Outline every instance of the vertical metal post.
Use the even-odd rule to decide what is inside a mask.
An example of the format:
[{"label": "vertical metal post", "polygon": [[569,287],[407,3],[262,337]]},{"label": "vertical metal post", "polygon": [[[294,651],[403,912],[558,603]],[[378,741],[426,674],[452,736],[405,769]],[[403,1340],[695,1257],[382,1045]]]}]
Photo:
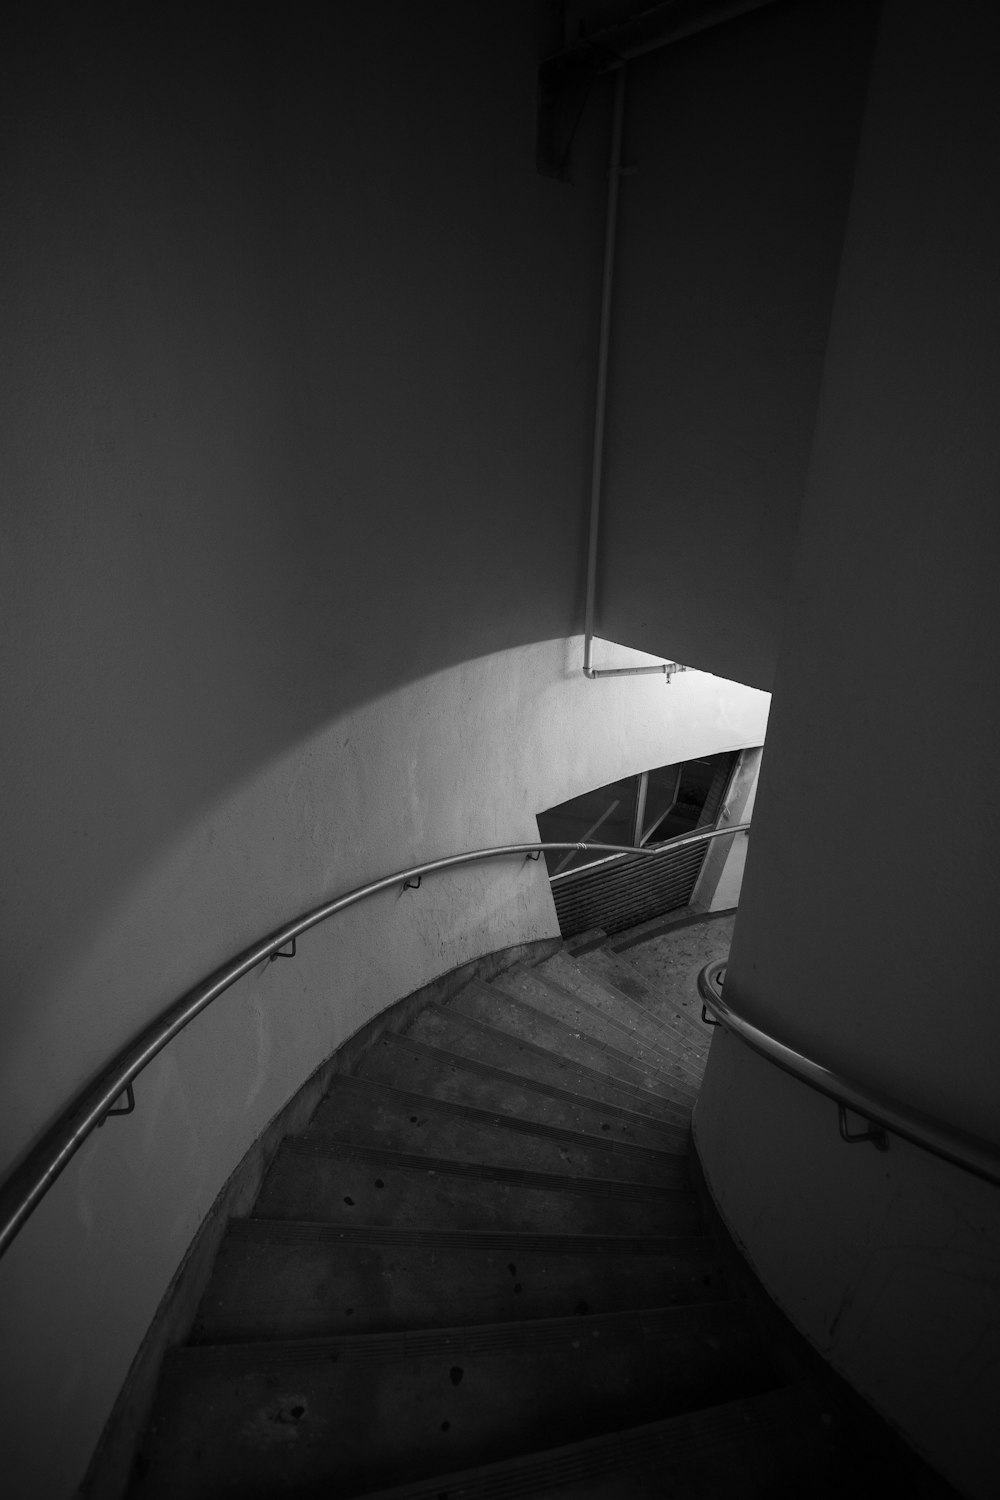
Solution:
[{"label": "vertical metal post", "polygon": [[626,69],[623,64],[616,73],[608,178],[603,277],[597,369],[591,479],[585,617],[584,674],[593,675],[593,638],[599,520],[602,491],[612,299],[625,96]]},{"label": "vertical metal post", "polygon": [[641,847],[643,842],[642,838],[648,787],[649,772],[640,773],[636,797],[632,841],[636,847]]}]

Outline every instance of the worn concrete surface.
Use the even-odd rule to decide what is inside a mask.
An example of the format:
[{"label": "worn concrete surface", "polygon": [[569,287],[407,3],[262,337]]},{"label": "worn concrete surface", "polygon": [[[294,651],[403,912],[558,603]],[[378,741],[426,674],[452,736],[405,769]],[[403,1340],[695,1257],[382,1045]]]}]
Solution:
[{"label": "worn concrete surface", "polygon": [[617,953],[637,970],[647,982],[686,1013],[700,1021],[701,1001],[697,986],[698,973],[708,962],[728,956],[737,912],[733,911],[690,923],[674,925],[642,939],[640,928],[616,937],[612,946]]}]

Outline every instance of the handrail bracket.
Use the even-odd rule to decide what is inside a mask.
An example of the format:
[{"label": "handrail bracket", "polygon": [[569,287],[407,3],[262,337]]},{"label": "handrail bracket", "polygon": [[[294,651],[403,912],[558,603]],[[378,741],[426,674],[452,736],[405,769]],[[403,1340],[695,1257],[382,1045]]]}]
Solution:
[{"label": "handrail bracket", "polygon": [[124,1093],[127,1103],[122,1107],[112,1107],[108,1109],[97,1123],[97,1128],[103,1128],[107,1119],[113,1116],[121,1116],[133,1113],[135,1109],[135,1099],[133,1085],[131,1081],[125,1086]]},{"label": "handrail bracket", "polygon": [[890,1148],[886,1131],[868,1119],[869,1130],[862,1132],[850,1132],[847,1123],[847,1106],[841,1102],[838,1106],[839,1131],[842,1139],[849,1144],[855,1144],[869,1142],[878,1150],[886,1151]]}]

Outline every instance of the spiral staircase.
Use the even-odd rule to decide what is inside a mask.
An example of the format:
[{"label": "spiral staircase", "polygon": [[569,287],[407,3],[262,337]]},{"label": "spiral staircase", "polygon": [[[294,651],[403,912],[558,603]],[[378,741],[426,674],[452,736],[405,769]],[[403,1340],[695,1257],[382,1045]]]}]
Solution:
[{"label": "spiral staircase", "polygon": [[282,1141],[251,1215],[230,1221],[186,1344],[169,1352],[128,1492],[135,1500],[376,1496],[412,1500],[484,1500],[488,1497],[698,1497],[950,1495],[799,1341],[753,1282],[701,1186],[689,1128],[712,1033],[701,1017],[695,981],[699,966],[728,952],[732,918],[671,926],[645,941],[591,935],[536,963],[513,966],[383,1032],[348,1074],[338,1075],[305,1130]]}]

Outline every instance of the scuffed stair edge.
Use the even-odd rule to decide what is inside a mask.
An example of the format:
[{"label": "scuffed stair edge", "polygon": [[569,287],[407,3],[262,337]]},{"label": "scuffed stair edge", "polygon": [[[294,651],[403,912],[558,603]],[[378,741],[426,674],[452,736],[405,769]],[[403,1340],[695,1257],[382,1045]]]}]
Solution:
[{"label": "scuffed stair edge", "polygon": [[703,1302],[478,1324],[440,1325],[380,1333],[338,1334],[304,1338],[189,1344],[169,1352],[170,1367],[196,1366],[211,1375],[265,1374],[292,1369],[304,1370],[359,1363],[392,1365],[464,1351],[467,1356],[551,1348],[578,1348],[582,1342],[607,1336],[633,1339],[644,1344],[675,1343],[684,1346],[708,1344],[716,1352],[720,1337],[730,1333],[734,1341],[750,1343],[752,1327],[743,1298],[726,1295]]},{"label": "scuffed stair edge", "polygon": [[579,1193],[602,1197],[638,1198],[653,1202],[665,1197],[694,1201],[688,1185],[642,1183],[540,1172],[525,1168],[503,1167],[339,1141],[323,1133],[306,1133],[287,1139],[282,1146],[292,1154],[369,1162],[432,1175],[439,1174],[545,1190]]},{"label": "scuffed stair edge", "polygon": [[[372,1091],[380,1089],[394,1101],[423,1113],[441,1115],[454,1120],[548,1141],[593,1148],[606,1154],[633,1155],[642,1160],[687,1161],[690,1130],[679,1125],[662,1126],[658,1118],[646,1116],[553,1086],[543,1086],[545,1096],[564,1104],[653,1131],[664,1128],[662,1144],[622,1141],[592,1132],[581,1131],[491,1109],[482,1109],[468,1103],[410,1091],[364,1077],[350,1082],[370,1085]],[[319,1118],[319,1110],[311,1123],[309,1134],[327,1133],[336,1138],[338,1126],[336,1118]],[[541,1092],[532,1079],[496,1070],[491,1076],[514,1083],[528,1093]],[[465,1064],[460,1054],[442,1053],[460,1066]],[[331,1106],[329,1114],[334,1117],[335,1109]]]}]

